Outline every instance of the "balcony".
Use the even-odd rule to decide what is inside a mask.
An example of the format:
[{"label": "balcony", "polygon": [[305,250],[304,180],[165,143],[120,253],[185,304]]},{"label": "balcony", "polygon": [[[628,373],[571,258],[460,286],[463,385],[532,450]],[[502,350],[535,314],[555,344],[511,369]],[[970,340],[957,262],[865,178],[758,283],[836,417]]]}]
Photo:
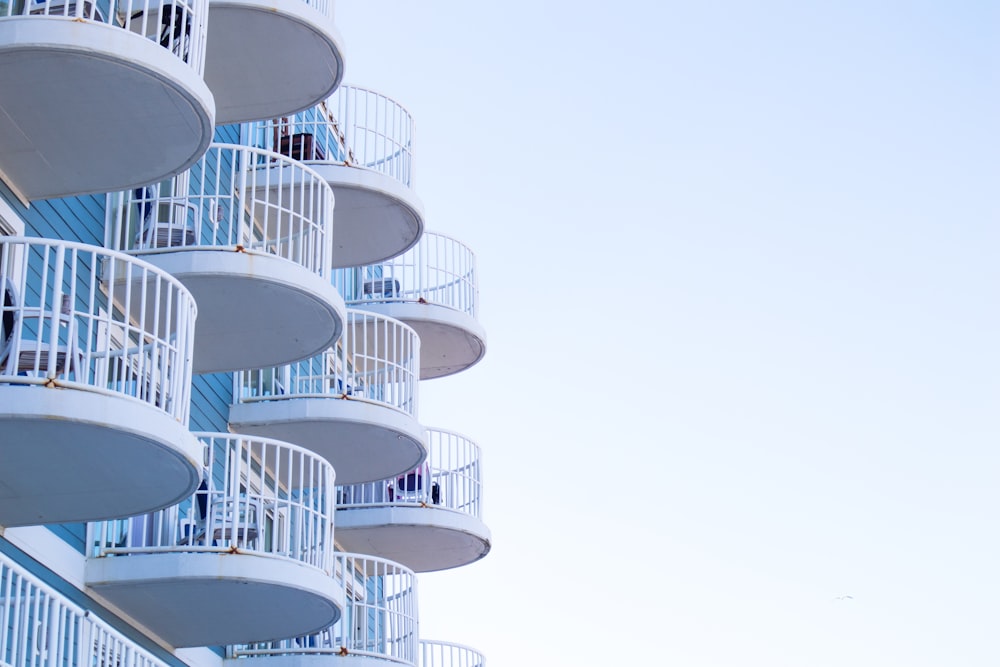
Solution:
[{"label": "balcony", "polygon": [[0,174],[20,198],[28,200],[111,191],[139,186],[168,177],[191,166],[210,145],[215,119],[215,101],[203,78],[208,0],[89,0],[5,0],[0,3],[0,125]]},{"label": "balcony", "polygon": [[346,549],[374,555],[399,562],[417,572],[435,571],[462,566],[483,558],[491,548],[491,533],[482,521],[482,490],[480,449],[474,442],[456,433],[426,428],[429,453],[426,463],[407,473],[378,482],[337,487],[337,541]]},{"label": "balcony", "polygon": [[350,306],[385,315],[403,321],[416,331],[421,341],[420,379],[430,379],[458,373],[474,365],[486,354],[486,333],[477,320],[478,304],[478,288],[475,257],[468,247],[447,236],[429,232],[424,234],[419,243],[403,255],[375,265],[335,271],[333,280]]},{"label": "balcony", "polygon": [[423,206],[412,189],[413,159],[413,122],[408,112],[392,99],[366,89],[344,86],[324,103],[293,116],[259,122],[254,125],[254,135],[259,145],[270,145],[273,150],[309,164],[333,187],[337,201],[333,267],[350,267],[379,262],[403,253],[418,241],[424,229]]},{"label": "balcony", "polygon": [[93,550],[86,566],[86,586],[173,646],[185,647],[275,640],[320,631],[341,617],[343,591],[334,578],[333,529],[334,470],[328,463],[310,453],[287,443],[222,434],[197,433],[207,446],[208,460],[199,488],[181,503],[163,510],[131,518],[89,524],[87,542]]},{"label": "balcony", "polygon": [[338,552],[336,558],[336,575],[343,593],[344,614],[336,624],[318,633],[274,643],[230,646],[227,654],[229,667],[321,667],[325,665],[349,665],[353,667],[385,667],[389,665],[416,667],[418,658],[417,582],[414,573],[401,565],[383,559]]},{"label": "balcony", "polygon": [[349,310],[343,340],[322,354],[292,365],[237,373],[234,379],[234,403],[230,409],[229,419],[231,431],[277,438],[300,445],[331,462],[337,470],[338,479],[350,483],[376,480],[399,474],[420,464],[426,456],[423,431],[417,420],[417,377],[420,342],[413,330],[403,323],[375,314]]},{"label": "balcony", "polygon": [[145,262],[123,254],[83,244],[51,240],[0,237],[0,411],[0,525],[11,526],[101,519],[155,510],[177,502],[197,487],[204,447],[187,430],[191,380],[190,360],[197,307],[188,291],[168,275]]},{"label": "balcony", "polygon": [[220,372],[290,363],[311,357],[330,347],[340,336],[345,316],[343,300],[330,282],[330,239],[334,203],[332,190],[311,169],[287,157],[254,148],[215,143],[191,170],[157,185],[108,196],[107,230],[114,247],[140,257],[170,273],[189,289],[199,305],[198,335],[195,340],[193,369],[197,373]]},{"label": "balcony", "polygon": [[59,665],[66,667],[100,666],[131,667],[168,667],[164,663],[101,620],[91,611],[85,611],[33,576],[25,569],[0,553],[0,664],[43,667]]},{"label": "balcony", "polygon": [[341,38],[333,23],[333,0],[210,0],[208,42],[204,78],[216,99],[218,124],[244,122],[290,114],[311,107],[332,94],[342,80],[344,67]]},{"label": "balcony", "polygon": [[420,659],[417,667],[485,667],[485,658],[480,652],[472,648],[459,644],[427,640],[420,640]]}]

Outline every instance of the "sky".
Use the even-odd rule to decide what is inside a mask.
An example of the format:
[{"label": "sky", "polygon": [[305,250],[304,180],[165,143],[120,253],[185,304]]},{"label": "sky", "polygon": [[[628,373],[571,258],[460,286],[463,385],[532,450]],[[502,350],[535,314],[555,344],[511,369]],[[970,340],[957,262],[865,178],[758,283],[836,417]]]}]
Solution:
[{"label": "sky", "polygon": [[346,82],[380,91],[404,105],[416,119],[415,186],[424,203],[428,229],[461,239],[476,251],[488,352],[482,363],[460,375],[421,383],[421,422],[470,435],[484,449],[485,520],[493,535],[492,553],[475,565],[420,577],[421,635],[478,647],[492,666],[651,664],[692,667],[983,666],[1000,664],[1000,451],[998,444],[1000,301],[1000,3],[848,0],[654,2],[393,0],[339,0],[335,18],[346,48]]}]

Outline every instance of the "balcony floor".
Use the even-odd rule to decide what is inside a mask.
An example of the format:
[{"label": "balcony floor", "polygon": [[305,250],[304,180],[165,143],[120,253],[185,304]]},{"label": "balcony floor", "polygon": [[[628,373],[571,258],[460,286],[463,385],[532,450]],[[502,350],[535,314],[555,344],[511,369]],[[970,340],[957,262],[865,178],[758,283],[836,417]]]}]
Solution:
[{"label": "balcony floor", "polygon": [[165,48],[130,31],[90,21],[50,17],[30,16],[0,19],[0,137],[0,174],[21,197],[29,200],[127,189],[160,180],[187,168],[205,152],[212,138],[216,110],[213,96],[200,76]]},{"label": "balcony floor", "polygon": [[320,398],[301,398],[241,403],[231,406],[229,418],[230,428],[233,432],[274,438],[301,446],[323,457],[335,467],[337,484],[351,484],[386,479],[413,469],[427,457],[423,429],[414,418],[396,409],[360,400],[343,399],[331,396]]},{"label": "balcony floor", "polygon": [[418,242],[424,230],[423,205],[414,192],[395,179],[371,170],[341,165],[310,163],[311,167],[333,187],[336,199],[335,230],[333,237],[333,267],[338,268],[355,267],[379,262],[400,255]]},{"label": "balcony floor", "polygon": [[321,277],[294,263],[268,254],[227,250],[198,249],[144,254],[142,258],[170,273],[188,288],[199,306],[194,347],[194,372],[205,373],[267,367],[290,363],[314,356],[333,345],[340,338],[346,316],[343,300],[332,285]]},{"label": "balcony floor", "polygon": [[86,585],[172,645],[178,647],[223,645],[282,639],[317,632],[340,619],[343,591],[331,576],[314,567],[294,561],[248,553],[207,553],[173,552],[88,559],[86,571]]},{"label": "balcony floor", "polygon": [[379,303],[355,302],[351,307],[373,312],[400,320],[414,329],[421,340],[420,380],[425,380],[454,374],[466,370],[480,361],[486,353],[486,337],[485,330],[476,319],[460,311],[430,303],[399,302]]},{"label": "balcony floor", "polygon": [[194,491],[199,482],[204,447],[187,429],[164,412],[127,398],[75,389],[0,384],[0,426],[4,434],[0,441],[0,525],[9,526],[105,519],[147,512],[177,503]]},{"label": "balcony floor", "polygon": [[448,569],[465,565],[483,558],[491,548],[491,533],[482,521],[466,514],[429,505],[425,507],[374,506],[338,509],[335,516],[336,540],[346,551],[368,554],[397,562],[416,572],[426,572]]},{"label": "balcony floor", "polygon": [[217,107],[217,121],[219,125],[284,116],[311,107],[330,96],[342,80],[344,70],[342,41],[331,20],[301,0],[210,0],[209,12],[205,80],[215,96]]}]

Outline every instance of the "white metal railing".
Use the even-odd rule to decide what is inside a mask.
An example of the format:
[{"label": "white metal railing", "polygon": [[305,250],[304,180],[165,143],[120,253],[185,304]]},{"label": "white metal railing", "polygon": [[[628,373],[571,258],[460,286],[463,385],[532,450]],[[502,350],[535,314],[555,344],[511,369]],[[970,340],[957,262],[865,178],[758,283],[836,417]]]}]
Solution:
[{"label": "white metal railing", "polygon": [[325,278],[329,276],[334,200],[332,188],[310,168],[286,156],[256,148],[226,144],[213,144],[202,158],[190,170],[162,183],[108,195],[107,214],[108,244],[117,249],[140,254],[164,253],[178,251],[228,249],[274,255],[296,263]]},{"label": "white metal railing", "polygon": [[75,605],[4,555],[0,553],[0,663],[15,667],[165,667],[165,663],[157,659],[108,625],[94,614]]},{"label": "white metal railing", "polygon": [[159,408],[185,425],[188,419],[192,373],[192,347],[197,309],[191,294],[173,277],[142,260],[121,253],[79,243],[36,238],[0,237],[0,314],[0,384],[53,385],[127,396]]},{"label": "white metal railing", "polygon": [[209,0],[0,0],[0,20],[18,17],[49,17],[93,21],[129,31],[141,35],[163,47],[194,70],[199,76],[203,75],[207,32],[206,28]]},{"label": "white metal railing", "polygon": [[344,588],[343,613],[338,622],[319,633],[280,641],[228,647],[228,657],[264,657],[290,655],[358,655],[378,658],[415,667],[418,657],[417,579],[413,572],[406,567],[385,559],[349,553],[336,552],[335,576]]},{"label": "white metal railing", "polygon": [[380,506],[425,506],[456,511],[481,519],[482,515],[481,449],[469,438],[453,432],[427,427],[425,431],[428,445],[428,457],[425,463],[413,470],[390,479],[360,484],[337,487],[337,509],[343,509]]},{"label": "white metal railing", "polygon": [[273,150],[298,160],[342,164],[372,170],[396,180],[407,187],[412,187],[414,123],[408,111],[393,99],[371,90],[350,86],[341,86],[330,98],[316,107],[290,116],[260,121],[253,124],[251,135],[259,145],[268,145]]},{"label": "white metal railing", "polygon": [[192,496],[175,506],[136,517],[91,523],[88,527],[88,541],[94,557],[167,552],[226,552],[234,548],[240,551],[299,561],[332,573],[333,555],[333,512],[334,470],[327,461],[297,446],[274,440],[229,434],[195,433],[206,445],[207,462],[201,485]]},{"label": "white metal railing", "polygon": [[279,367],[238,372],[234,376],[234,401],[243,403],[306,398],[321,398],[365,401],[396,409],[416,417],[419,373],[420,341],[413,329],[393,318],[357,310],[348,310],[343,337],[336,345],[320,355],[292,364]]},{"label": "white metal railing", "polygon": [[428,640],[420,640],[420,660],[417,667],[485,667],[485,658],[480,652],[470,647],[459,644]]},{"label": "white metal railing", "polygon": [[454,309],[477,318],[478,286],[475,256],[467,246],[448,236],[426,232],[415,246],[400,256],[375,265],[333,271],[333,281],[349,306],[377,302],[412,302],[429,303]]}]

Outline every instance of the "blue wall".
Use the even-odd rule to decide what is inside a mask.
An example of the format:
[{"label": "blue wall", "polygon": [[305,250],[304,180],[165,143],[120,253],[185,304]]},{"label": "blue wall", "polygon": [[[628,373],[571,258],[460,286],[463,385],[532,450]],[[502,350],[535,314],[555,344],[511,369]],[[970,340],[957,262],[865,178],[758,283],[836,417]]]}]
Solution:
[{"label": "blue wall", "polygon": [[[27,208],[0,181],[0,195],[21,217],[25,224],[25,235],[76,241],[99,246],[104,246],[106,198],[104,194],[35,201]],[[194,431],[227,431],[229,406],[232,396],[232,375],[227,373],[198,376],[193,380],[190,428]],[[85,524],[50,525],[50,530],[79,551],[85,553]],[[216,127],[215,138],[216,142],[240,143],[240,129],[238,125]]]}]

